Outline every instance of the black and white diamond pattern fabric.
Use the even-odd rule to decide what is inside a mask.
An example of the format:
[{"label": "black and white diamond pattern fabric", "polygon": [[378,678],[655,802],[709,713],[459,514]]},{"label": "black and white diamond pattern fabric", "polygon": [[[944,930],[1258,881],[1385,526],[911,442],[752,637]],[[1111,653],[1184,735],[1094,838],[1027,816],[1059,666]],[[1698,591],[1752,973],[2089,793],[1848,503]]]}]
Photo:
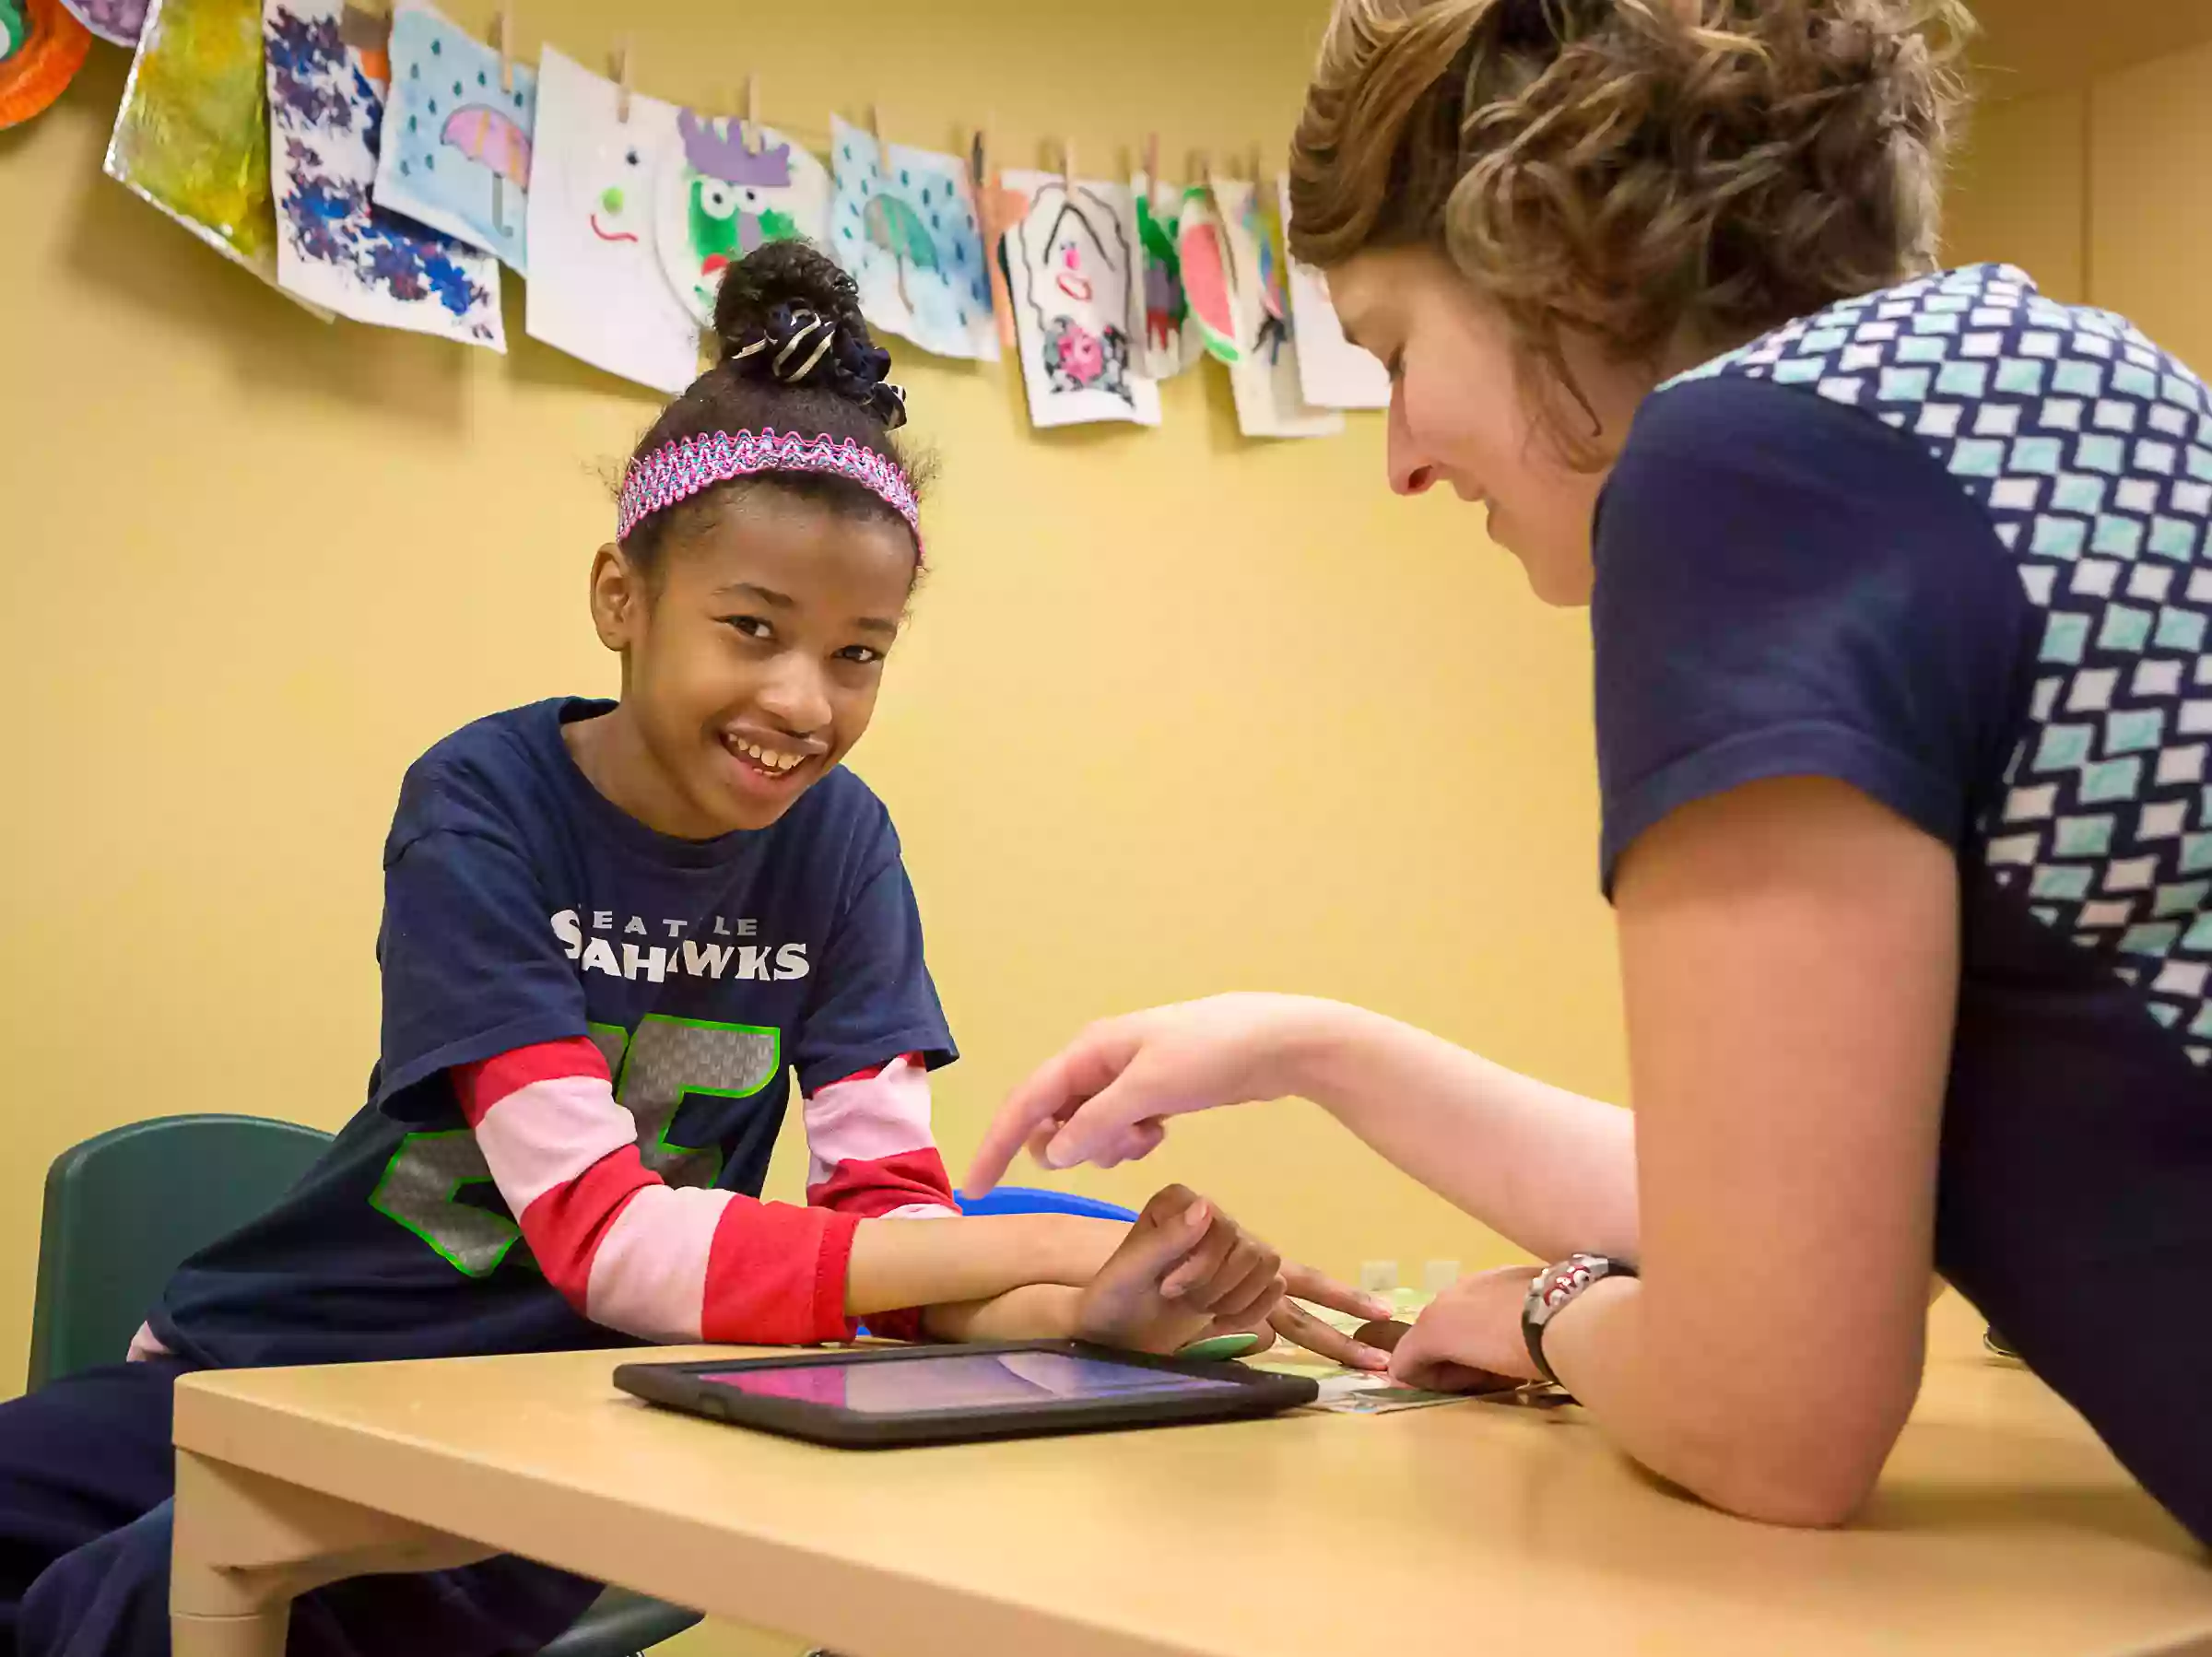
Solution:
[{"label": "black and white diamond pattern fabric", "polygon": [[1693,371],[1686,380],[1731,374],[1802,386],[1917,438],[1987,511],[2043,622],[2029,723],[2010,762],[2005,803],[1981,830],[1988,864],[2001,884],[2025,893],[2037,918],[2106,956],[2202,1066],[2212,1053],[2212,795],[2206,756],[2212,742],[2212,656],[2206,652],[2212,601],[2212,391],[2118,316],[2045,300],[2016,267],[1981,264],[1834,305]]}]

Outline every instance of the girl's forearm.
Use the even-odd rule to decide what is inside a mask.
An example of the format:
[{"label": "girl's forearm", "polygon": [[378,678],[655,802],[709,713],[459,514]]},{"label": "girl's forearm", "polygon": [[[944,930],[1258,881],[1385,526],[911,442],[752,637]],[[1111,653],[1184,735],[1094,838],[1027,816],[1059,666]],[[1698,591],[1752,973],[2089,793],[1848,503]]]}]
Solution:
[{"label": "girl's forearm", "polygon": [[863,1220],[856,1228],[847,1269],[845,1310],[852,1317],[916,1307],[947,1307],[993,1301],[1017,1289],[1053,1285],[1076,1288],[1088,1284],[1119,1245],[1129,1228],[1123,1222],[1060,1215]]},{"label": "girl's forearm", "polygon": [[1072,1337],[1077,1326],[1077,1310],[1082,1293],[1080,1288],[1051,1284],[1022,1286],[986,1300],[932,1305],[924,1310],[924,1329],[935,1340],[952,1342],[1055,1339]]},{"label": "girl's forearm", "polygon": [[1635,1257],[1638,1232],[1634,1125],[1630,1111],[1520,1075],[1412,1026],[1341,1003],[1308,1003],[1288,1040],[1282,1088],[1319,1103],[1377,1152],[1430,1189],[1540,1259],[1554,1260],[1579,1250]]}]

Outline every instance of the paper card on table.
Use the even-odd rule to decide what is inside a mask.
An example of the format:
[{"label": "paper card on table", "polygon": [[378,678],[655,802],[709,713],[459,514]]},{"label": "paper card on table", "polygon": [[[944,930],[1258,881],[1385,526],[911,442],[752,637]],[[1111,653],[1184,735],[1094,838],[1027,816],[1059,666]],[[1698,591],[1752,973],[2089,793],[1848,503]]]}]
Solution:
[{"label": "paper card on table", "polygon": [[678,300],[701,327],[710,324],[723,270],[769,241],[800,238],[827,246],[831,190],[828,170],[795,141],[769,126],[751,127],[735,119],[715,119],[683,109],[656,161],[654,208],[657,249],[665,277]]},{"label": "paper card on table", "polygon": [[1217,186],[1216,200],[1225,221],[1223,229],[1233,266],[1247,278],[1230,292],[1236,335],[1248,346],[1228,368],[1241,430],[1246,437],[1306,438],[1336,435],[1344,429],[1342,414],[1309,405],[1301,394],[1297,359],[1298,347],[1281,277],[1282,261],[1275,244],[1275,229],[1253,183],[1223,180]]},{"label": "paper card on table", "polygon": [[1032,420],[1040,429],[1109,419],[1157,426],[1160,418],[1158,387],[1139,371],[1126,326],[1132,285],[1139,280],[1134,203],[1127,184],[1077,180],[1072,189],[1061,174],[1008,170],[1002,182],[1026,198],[1027,208],[1007,237],[1006,250],[1021,364]]},{"label": "paper card on table", "polygon": [[525,291],[525,327],[529,335],[609,372],[674,395],[687,388],[698,373],[699,327],[664,276],[654,241],[653,178],[658,157],[677,135],[677,106],[633,91],[627,123],[620,118],[620,88],[548,46],[540,59],[528,233],[534,265]]},{"label": "paper card on table", "polygon": [[1156,381],[1171,378],[1193,365],[1204,352],[1204,339],[1191,314],[1183,288],[1177,241],[1182,191],[1139,170],[1132,183],[1142,272],[1131,310],[1133,337],[1142,339],[1141,370]]},{"label": "paper card on table", "polygon": [[938,356],[995,361],[1001,356],[993,315],[990,279],[966,162],[951,156],[889,143],[887,166],[871,133],[831,116],[831,147],[835,178],[830,250],[856,281],[865,318],[877,330],[897,335]]},{"label": "paper card on table", "polygon": [[424,0],[400,0],[392,16],[388,57],[390,89],[373,190],[374,202],[499,257],[516,272],[527,275],[526,224],[536,96],[535,72],[518,65],[502,65],[499,52],[455,27]]},{"label": "paper card on table", "polygon": [[270,189],[270,151],[263,50],[261,0],[156,0],[145,21],[104,162],[106,173],[223,254],[273,283],[276,281],[275,214]]},{"label": "paper card on table", "polygon": [[1358,1374],[1319,1381],[1320,1395],[1309,1408],[1330,1413],[1375,1416],[1444,1404],[1472,1403],[1491,1395],[1485,1394],[1432,1393],[1375,1381],[1372,1376]]},{"label": "paper card on table", "polygon": [[375,41],[342,15],[341,0],[267,0],[264,15],[270,123],[272,189],[276,202],[278,280],[288,292],[356,321],[435,335],[504,352],[497,261],[372,203],[371,190],[385,87],[371,74],[383,66]]},{"label": "paper card on table", "polygon": [[[1391,388],[1387,368],[1376,358],[1347,338],[1328,292],[1323,272],[1293,260],[1289,267],[1288,288],[1292,323],[1295,331],[1300,388],[1306,402],[1316,406],[1347,409],[1378,409],[1389,406]],[[1290,217],[1288,181],[1277,182],[1281,222],[1288,227]]]}]

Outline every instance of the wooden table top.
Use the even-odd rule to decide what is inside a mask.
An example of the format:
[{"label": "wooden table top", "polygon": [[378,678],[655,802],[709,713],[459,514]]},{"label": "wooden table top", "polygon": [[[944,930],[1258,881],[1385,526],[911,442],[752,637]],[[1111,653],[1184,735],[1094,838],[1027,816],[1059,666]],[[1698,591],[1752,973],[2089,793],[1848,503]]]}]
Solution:
[{"label": "wooden table top", "polygon": [[178,1385],[176,1442],[204,1455],[754,1626],[784,1629],[864,1657],[1049,1651],[1056,1657],[1340,1657],[1367,1647],[1457,1652],[1488,1646],[1555,1657],[1763,1657],[1992,1651],[2019,1657],[2212,1651],[2212,1561],[2130,1481],[2076,1416],[2022,1369],[1982,1356],[1971,1314],[1952,1297],[1936,1308],[1930,1369],[1919,1404],[1863,1522],[1844,1533],[1796,1533],[1729,1519],[1661,1488],[1606,1447],[1579,1412],[1470,1403],[1372,1417],[1308,1413],[1262,1422],[880,1452],[837,1451],[645,1408],[610,1387],[611,1369],[639,1354],[595,1352],[193,1376]]}]

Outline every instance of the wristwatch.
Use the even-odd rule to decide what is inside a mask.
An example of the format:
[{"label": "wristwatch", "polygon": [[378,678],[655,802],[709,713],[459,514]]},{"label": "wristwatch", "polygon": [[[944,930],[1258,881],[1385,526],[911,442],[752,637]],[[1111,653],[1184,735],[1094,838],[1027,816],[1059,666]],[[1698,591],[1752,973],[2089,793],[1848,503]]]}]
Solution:
[{"label": "wristwatch", "polygon": [[1605,1255],[1578,1252],[1544,1270],[1533,1279],[1524,1301],[1522,1323],[1525,1346],[1534,1366],[1542,1378],[1555,1386],[1561,1385],[1543,1352],[1543,1331],[1556,1314],[1594,1283],[1608,1277],[1634,1278],[1638,1274],[1630,1263]]}]

